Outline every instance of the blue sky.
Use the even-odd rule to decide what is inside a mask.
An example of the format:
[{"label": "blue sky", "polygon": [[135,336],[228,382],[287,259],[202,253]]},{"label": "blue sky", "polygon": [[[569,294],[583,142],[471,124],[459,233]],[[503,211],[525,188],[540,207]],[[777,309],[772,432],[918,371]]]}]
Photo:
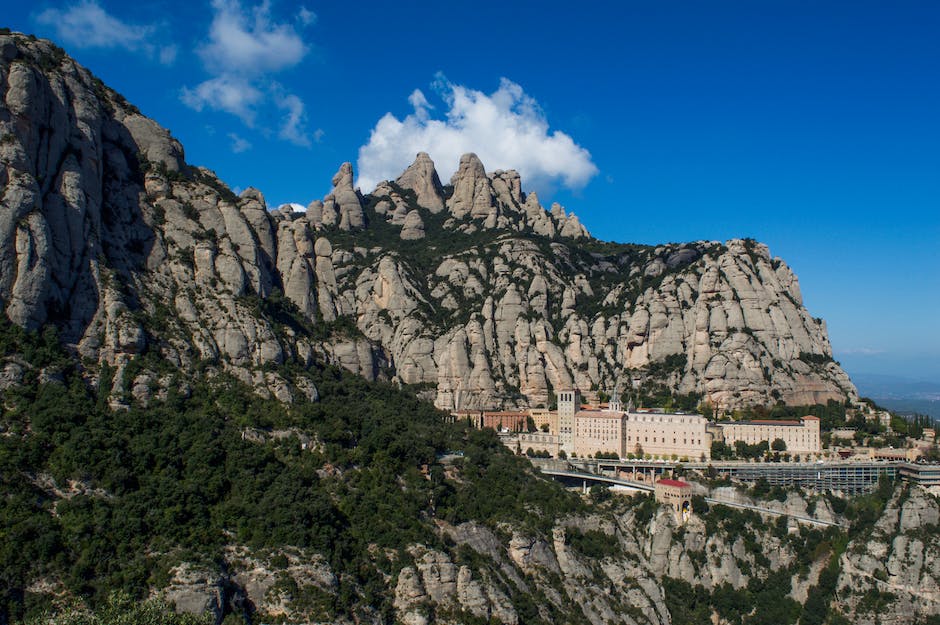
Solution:
[{"label": "blue sky", "polygon": [[189,162],[209,166],[234,188],[259,187],[272,206],[322,197],[341,161],[352,161],[366,183],[404,168],[418,145],[427,144],[445,178],[466,146],[480,154],[489,169],[517,167],[546,206],[554,200],[575,211],[597,238],[649,243],[749,236],[765,242],[797,271],[809,312],[827,320],[836,358],[851,372],[888,373],[940,382],[940,79],[940,2],[797,1],[572,3],[568,2],[256,2],[230,0],[138,3],[42,0],[32,4],[2,0],[5,26],[51,38],[184,142]]}]

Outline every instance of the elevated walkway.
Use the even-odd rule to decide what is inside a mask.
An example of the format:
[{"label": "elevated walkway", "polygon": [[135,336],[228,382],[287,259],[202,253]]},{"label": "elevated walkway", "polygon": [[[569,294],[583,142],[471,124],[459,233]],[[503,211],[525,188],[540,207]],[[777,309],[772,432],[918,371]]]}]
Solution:
[{"label": "elevated walkway", "polygon": [[[639,491],[653,492],[655,487],[653,482],[629,480],[607,475],[568,469],[540,466],[540,470],[543,474],[563,482],[579,485],[586,491],[589,484],[615,485]],[[722,505],[734,508],[749,510],[763,514],[789,517],[800,523],[826,527],[830,526],[843,527],[848,527],[840,523],[826,521],[805,516],[792,514],[779,510],[758,505],[706,497],[706,502],[710,505]]]},{"label": "elevated walkway", "polygon": [[781,462],[777,463],[723,461],[686,463],[644,460],[544,459],[532,459],[533,464],[544,470],[572,470],[590,474],[613,476],[629,481],[651,484],[664,475],[671,475],[676,468],[704,471],[713,471],[716,476],[747,482],[755,482],[762,479],[772,486],[794,486],[821,491],[836,491],[849,495],[874,491],[880,477],[898,478],[925,486],[940,485],[940,464],[922,464],[898,461],[842,461],[806,463]]}]

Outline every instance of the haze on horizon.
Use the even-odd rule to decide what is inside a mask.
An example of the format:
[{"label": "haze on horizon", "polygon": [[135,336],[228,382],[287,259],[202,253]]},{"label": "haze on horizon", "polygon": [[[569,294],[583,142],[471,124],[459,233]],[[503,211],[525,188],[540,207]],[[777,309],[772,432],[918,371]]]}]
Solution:
[{"label": "haze on horizon", "polygon": [[262,188],[271,206],[322,197],[341,161],[353,161],[364,187],[404,169],[419,149],[430,152],[445,182],[462,151],[477,151],[488,169],[517,168],[527,190],[537,190],[544,206],[559,200],[600,239],[645,243],[751,237],[764,242],[798,274],[808,310],[827,321],[835,356],[850,373],[877,373],[940,383],[940,274],[935,249],[940,239],[940,86],[940,5],[931,2],[794,4],[790,2],[652,5],[632,1],[580,12],[559,1],[529,6],[480,1],[471,8],[426,2],[388,8],[385,3],[171,2],[134,6],[103,0],[44,0],[5,7],[6,27],[50,38],[180,138],[190,162],[214,168],[233,188]]}]

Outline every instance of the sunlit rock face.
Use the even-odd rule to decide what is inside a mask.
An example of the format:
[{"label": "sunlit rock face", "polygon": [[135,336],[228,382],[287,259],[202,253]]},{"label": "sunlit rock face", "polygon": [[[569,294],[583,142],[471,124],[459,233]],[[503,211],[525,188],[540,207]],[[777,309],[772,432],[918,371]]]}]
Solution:
[{"label": "sunlit rock face", "polygon": [[[261,192],[250,188],[237,197],[211,171],[186,165],[181,143],[48,42],[0,34],[0,303],[10,321],[32,329],[52,323],[87,362],[106,363],[118,369],[115,386],[136,387],[141,400],[161,379],[154,370],[138,380],[123,380],[125,365],[146,352],[182,369],[206,361],[284,401],[313,394],[302,381],[281,379],[268,365],[328,360],[369,378],[385,377],[423,386],[439,407],[546,406],[555,390],[576,387],[587,393],[661,383],[673,393],[693,394],[722,407],[778,402],[805,404],[856,397],[854,386],[832,358],[825,325],[804,309],[796,275],[762,244],[745,240],[647,246],[609,244],[593,239],[577,217],[556,204],[546,209],[513,170],[488,172],[474,153],[463,156],[449,185],[443,186],[431,159],[422,152],[398,178],[364,191],[353,187],[353,166],[344,162],[332,180],[332,191],[302,212],[269,211]],[[272,307],[289,307],[301,325],[274,314]]]}]

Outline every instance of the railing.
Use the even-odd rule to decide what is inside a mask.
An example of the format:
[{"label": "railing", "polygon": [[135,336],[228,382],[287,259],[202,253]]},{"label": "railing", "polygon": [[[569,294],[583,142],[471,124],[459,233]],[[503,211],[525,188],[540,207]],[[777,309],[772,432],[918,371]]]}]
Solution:
[{"label": "railing", "polygon": [[642,460],[532,459],[532,463],[543,470],[572,471],[587,474],[612,476],[627,481],[649,484],[662,475],[673,472],[678,468],[713,472],[716,477],[725,477],[747,482],[755,482],[761,479],[765,480],[772,486],[797,486],[822,491],[837,491],[847,494],[857,494],[871,491],[876,487],[880,477],[898,478],[927,486],[940,485],[940,464],[924,464],[895,461],[833,461],[810,463],[768,463],[742,462],[684,463]]}]

